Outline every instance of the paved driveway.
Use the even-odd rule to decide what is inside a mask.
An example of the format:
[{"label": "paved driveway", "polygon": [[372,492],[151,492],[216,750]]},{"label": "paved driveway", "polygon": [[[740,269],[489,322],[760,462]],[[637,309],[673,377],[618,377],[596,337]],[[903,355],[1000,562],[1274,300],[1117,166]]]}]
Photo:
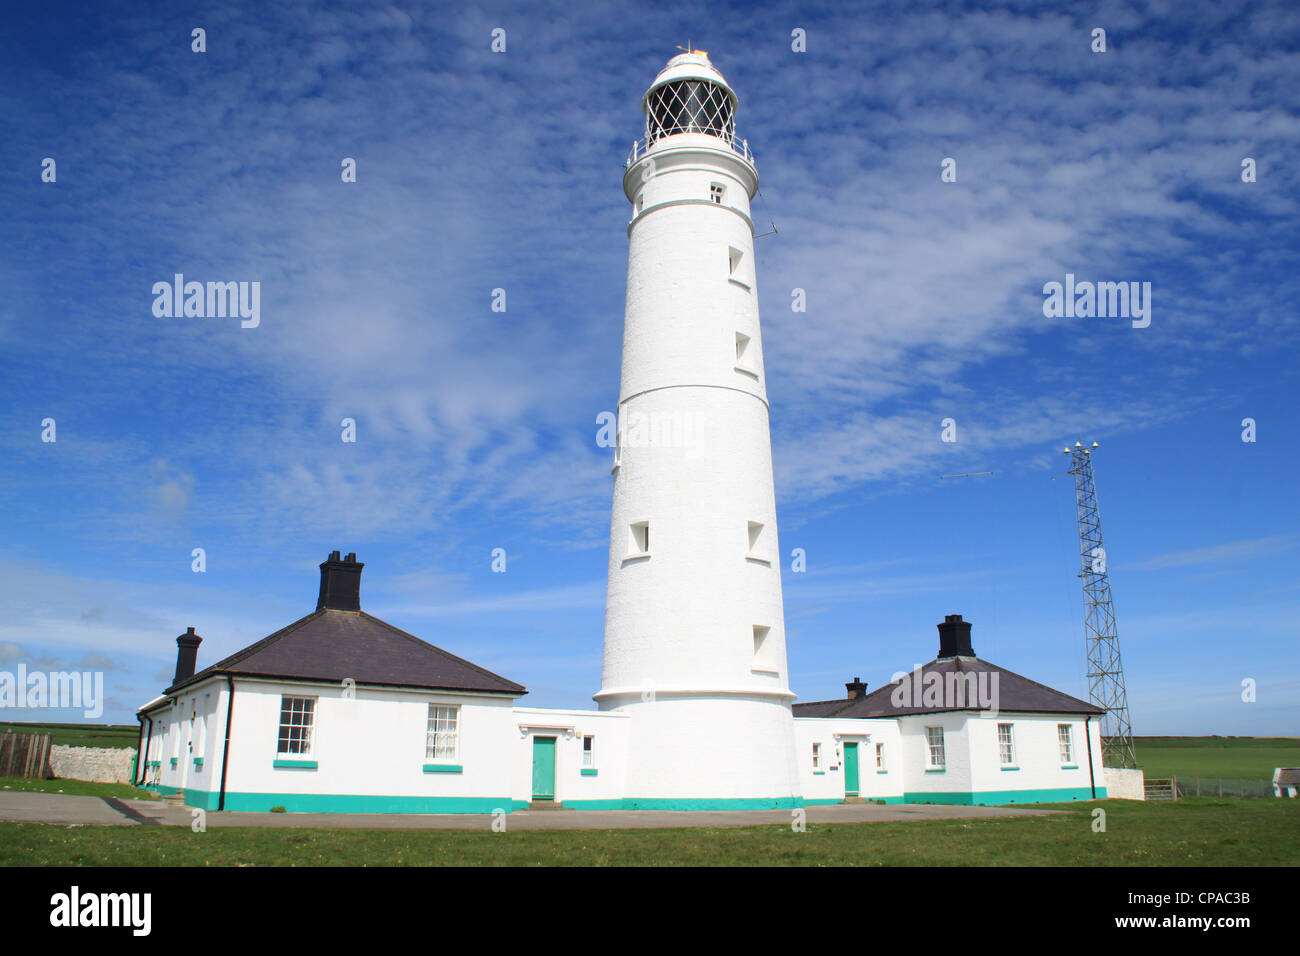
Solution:
[{"label": "paved driveway", "polygon": [[[159,801],[113,799],[84,796],[0,791],[0,821],[77,825],[190,826],[194,818],[191,808],[167,805]],[[627,829],[689,827],[736,827],[791,824],[791,810],[728,811],[641,811],[517,810],[508,816],[509,830]],[[355,814],[291,814],[207,812],[206,826],[305,827],[474,830],[490,828],[491,815]],[[1059,811],[1001,807],[854,804],[806,807],[806,820],[811,823],[862,823],[936,819],[981,819],[1051,814]]]}]

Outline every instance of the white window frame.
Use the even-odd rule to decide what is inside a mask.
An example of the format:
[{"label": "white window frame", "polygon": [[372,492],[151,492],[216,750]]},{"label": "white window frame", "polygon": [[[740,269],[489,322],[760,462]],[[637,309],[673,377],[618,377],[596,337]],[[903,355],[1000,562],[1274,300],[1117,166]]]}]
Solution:
[{"label": "white window frame", "polygon": [[881,741],[875,744],[876,768],[878,772],[887,772],[884,745]]},{"label": "white window frame", "polygon": [[595,769],[596,765],[595,760],[595,735],[583,735],[582,769]]},{"label": "white window frame", "polygon": [[[293,758],[311,757],[317,751],[316,718],[318,697],[313,696],[282,694],[279,720],[277,724],[277,740],[276,753],[278,757]],[[294,727],[304,731],[305,745],[304,749],[294,750],[281,750],[281,741],[287,739],[292,746]],[[297,707],[292,705],[287,709],[291,721],[285,724],[286,702],[302,703],[310,706]],[[306,721],[293,719],[304,716]],[[286,728],[290,731],[287,735]]]},{"label": "white window frame", "polygon": [[1004,767],[1016,767],[1016,759],[1014,733],[1014,723],[998,723],[997,728],[998,738],[999,760],[1000,765]]},{"label": "white window frame", "polygon": [[946,751],[944,737],[944,728],[940,726],[925,727],[927,746],[927,769],[946,769]]},{"label": "white window frame", "polygon": [[716,182],[711,182],[710,187],[710,198],[715,204],[722,205],[725,198],[726,188],[724,184]]},{"label": "white window frame", "polygon": [[812,742],[812,767],[815,772],[821,769],[821,742]]},{"label": "white window frame", "polygon": [[1061,765],[1072,765],[1076,763],[1074,754],[1073,735],[1073,725],[1068,723],[1057,724],[1058,736],[1058,750]]},{"label": "white window frame", "polygon": [[[461,705],[429,700],[426,714],[425,763],[458,763],[460,754],[459,744],[461,721]],[[449,734],[451,740],[450,753],[438,753],[440,743],[445,744],[445,739]],[[446,728],[450,720],[450,730]]]}]

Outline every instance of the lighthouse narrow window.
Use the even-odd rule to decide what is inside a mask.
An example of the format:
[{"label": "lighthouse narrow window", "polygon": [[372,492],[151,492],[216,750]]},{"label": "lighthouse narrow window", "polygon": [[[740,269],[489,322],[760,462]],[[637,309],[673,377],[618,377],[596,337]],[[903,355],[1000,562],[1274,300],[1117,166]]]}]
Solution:
[{"label": "lighthouse narrow window", "polygon": [[716,183],[712,183],[710,187],[710,199],[716,204],[722,204],[725,192],[725,188],[722,184]]},{"label": "lighthouse narrow window", "polygon": [[770,627],[755,625],[753,629],[753,635],[754,655],[751,670],[757,672],[768,674],[777,674],[778,670],[774,660],[774,641],[770,639]]},{"label": "lighthouse narrow window", "polygon": [[739,278],[740,267],[743,256],[743,251],[730,246],[728,251],[729,259],[729,275],[734,278]]},{"label": "lighthouse narrow window", "polygon": [[762,523],[750,521],[748,525],[748,549],[747,558],[767,563],[769,559],[766,553],[766,543],[764,535],[764,527]]},{"label": "lighthouse narrow window", "polygon": [[649,521],[634,523],[630,525],[629,546],[629,557],[648,555],[650,546],[649,531]]}]

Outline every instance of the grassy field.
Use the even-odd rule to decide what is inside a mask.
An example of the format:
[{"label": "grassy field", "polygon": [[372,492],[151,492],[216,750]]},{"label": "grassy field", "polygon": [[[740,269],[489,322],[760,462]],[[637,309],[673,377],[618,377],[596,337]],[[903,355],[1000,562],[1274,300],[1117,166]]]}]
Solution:
[{"label": "grassy field", "polygon": [[[485,816],[483,831],[445,831],[213,828],[197,834],[184,827],[68,827],[0,822],[0,866],[90,865],[297,866],[409,866],[450,865],[520,866],[713,865],[779,866],[1032,865],[1067,866],[1225,866],[1300,865],[1300,801],[1194,798],[1172,803],[1113,802],[1059,805],[1067,813],[1049,817],[866,824],[811,825],[798,834],[786,826],[716,829],[491,832]],[[1099,804],[1106,812],[1106,833],[1093,833],[1091,809]]]},{"label": "grassy field", "polygon": [[0,777],[0,790],[31,792],[62,793],[72,795],[143,799],[157,799],[153,793],[133,787],[128,784],[108,783],[98,783],[66,779],[42,779],[7,777]]},{"label": "grassy field", "polygon": [[1263,738],[1217,737],[1183,738],[1137,737],[1134,741],[1138,763],[1148,778],[1189,777],[1261,780],[1271,780],[1275,767],[1300,767],[1300,738]]},{"label": "grassy field", "polygon": [[74,724],[0,723],[0,734],[8,732],[11,728],[14,733],[49,733],[53,735],[53,743],[57,745],[116,748],[136,748],[139,737],[138,725]]}]

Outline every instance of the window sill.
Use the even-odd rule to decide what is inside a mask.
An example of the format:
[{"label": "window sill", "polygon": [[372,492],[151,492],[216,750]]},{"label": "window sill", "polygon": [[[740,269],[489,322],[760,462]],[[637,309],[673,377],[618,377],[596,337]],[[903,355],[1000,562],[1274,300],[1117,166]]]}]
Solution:
[{"label": "window sill", "polygon": [[780,677],[780,671],[772,668],[759,667],[751,667],[751,674],[774,677]]},{"label": "window sill", "polygon": [[888,771],[886,770],[878,770],[875,772],[879,775],[884,775],[888,773]]},{"label": "window sill", "polygon": [[622,568],[632,564],[647,562],[651,557],[651,553],[647,552],[645,553],[628,555],[622,560],[621,564]]},{"label": "window sill", "polygon": [[273,768],[280,769],[309,769],[314,770],[318,768],[318,763],[316,760],[304,759],[296,759],[276,758],[273,763]]},{"label": "window sill", "polygon": [[816,771],[816,770],[812,772],[815,775],[825,775],[826,771]]},{"label": "window sill", "polygon": [[927,768],[924,772],[928,774],[931,773],[946,773],[946,767],[941,767],[939,768]]},{"label": "window sill", "polygon": [[999,768],[1003,771],[1018,771],[1021,769],[1017,766],[1008,766],[1004,765]]},{"label": "window sill", "polygon": [[751,291],[751,286],[745,282],[736,278],[733,276],[729,276],[728,279],[729,282],[746,290],[747,291]]},{"label": "window sill", "polygon": [[757,372],[743,366],[735,365],[734,370],[743,374],[757,381],[759,380],[759,376]]},{"label": "window sill", "polygon": [[425,763],[422,768],[424,773],[462,773],[463,769],[462,765],[456,764]]},{"label": "window sill", "polygon": [[771,567],[771,560],[760,556],[750,554],[746,556],[746,561],[751,563],[760,564],[767,567]]},{"label": "window sill", "polygon": [[1060,768],[1064,770],[1068,770],[1079,769],[1077,764],[1062,764]]},{"label": "window sill", "polygon": [[582,768],[580,771],[581,776],[588,776],[593,777],[598,775],[598,769],[594,768]]}]

